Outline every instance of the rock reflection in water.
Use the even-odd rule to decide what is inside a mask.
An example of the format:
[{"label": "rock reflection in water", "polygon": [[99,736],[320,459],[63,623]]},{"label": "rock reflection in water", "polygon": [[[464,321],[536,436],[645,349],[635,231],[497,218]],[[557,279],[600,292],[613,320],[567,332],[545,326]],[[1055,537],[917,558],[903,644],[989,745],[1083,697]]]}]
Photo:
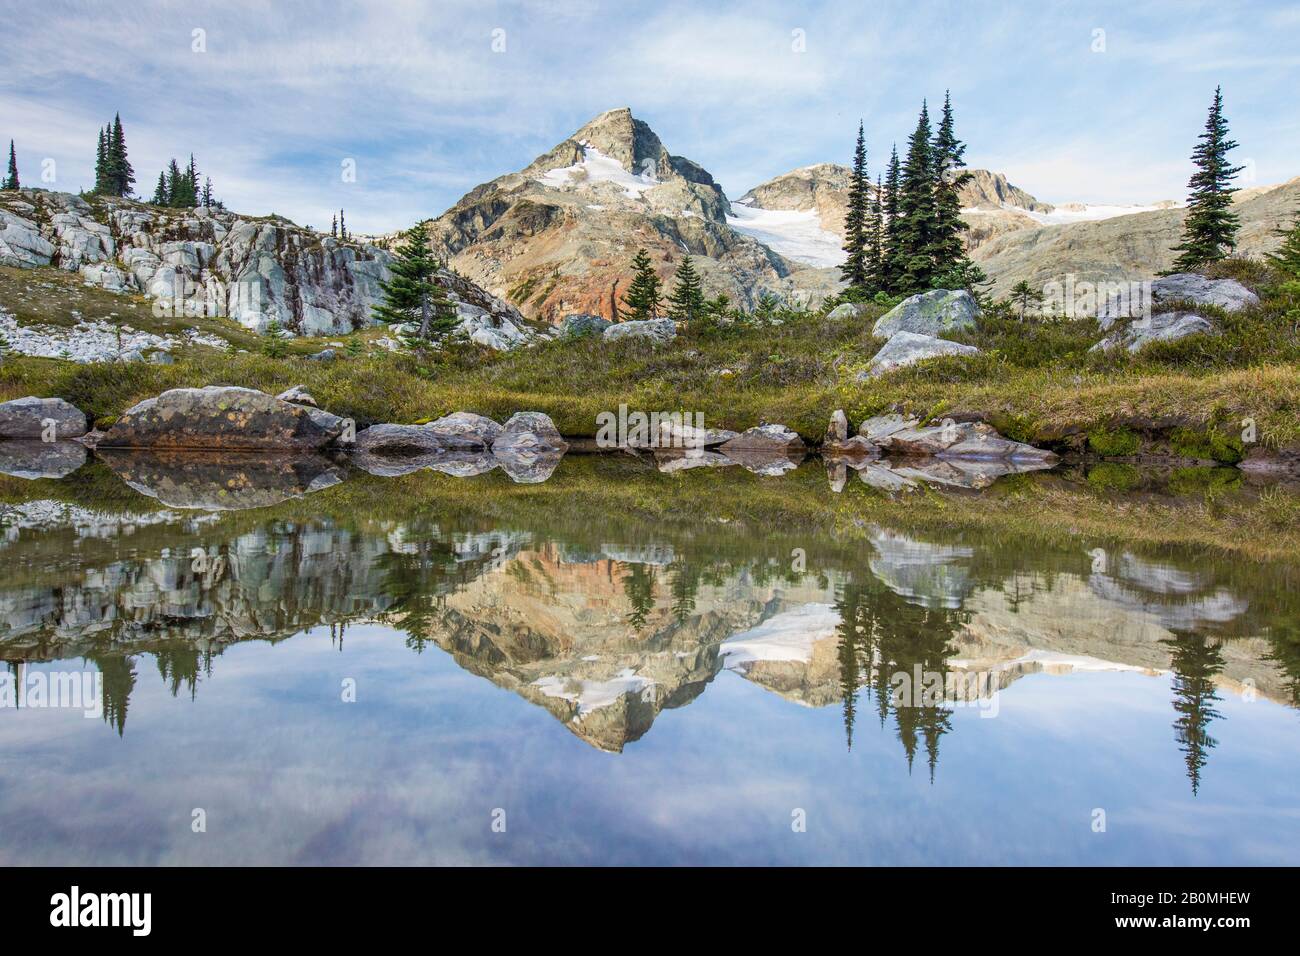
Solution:
[{"label": "rock reflection in water", "polygon": [[46,478],[62,478],[72,473],[85,464],[88,454],[86,446],[74,441],[43,442],[22,440],[18,441],[0,441],[0,474],[29,479]]},{"label": "rock reflection in water", "polygon": [[171,507],[188,509],[237,510],[267,507],[330,487],[343,479],[343,469],[330,459],[316,455],[281,455],[252,452],[168,452],[102,450],[99,455],[117,475],[132,488]]},{"label": "rock reflection in water", "polygon": [[[803,705],[840,708],[850,744],[861,707],[891,727],[910,764],[920,757],[934,775],[959,701],[987,701],[1027,675],[1124,671],[1173,680],[1176,745],[1184,752],[1193,787],[1199,787],[1214,747],[1215,695],[1248,686],[1276,702],[1294,703],[1300,670],[1289,642],[1268,637],[1300,602],[1265,573],[1252,577],[1198,555],[1174,557],[1080,546],[1063,551],[982,537],[932,538],[880,524],[866,526],[851,545],[814,533],[776,527],[657,525],[541,504],[533,510],[511,509],[511,526],[464,508],[437,520],[408,517],[382,480],[364,508],[349,500],[340,517],[281,517],[274,507],[262,515],[124,515],[117,521],[40,501],[4,506],[6,579],[0,586],[0,656],[15,663],[87,657],[104,671],[105,715],[122,731],[143,655],[151,655],[172,692],[221,678],[220,655],[233,642],[286,639],[324,624],[341,644],[348,626],[375,620],[403,633],[413,651],[439,647],[465,668],[545,709],[583,741],[616,753],[649,732],[661,712],[691,704],[725,671]],[[173,507],[257,507],[337,481],[337,468],[326,459],[113,455],[107,461],[131,486]],[[809,570],[797,570],[784,558],[794,546],[809,550]],[[484,457],[470,454],[430,465],[480,467]],[[933,681],[940,696],[912,695],[911,685]]]}]

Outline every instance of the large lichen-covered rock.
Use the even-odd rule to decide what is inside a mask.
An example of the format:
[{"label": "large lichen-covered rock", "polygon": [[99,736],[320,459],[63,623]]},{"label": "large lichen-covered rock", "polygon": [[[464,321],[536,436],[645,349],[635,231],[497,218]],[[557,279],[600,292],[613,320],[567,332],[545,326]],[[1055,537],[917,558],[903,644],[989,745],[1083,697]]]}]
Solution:
[{"label": "large lichen-covered rock", "polygon": [[65,400],[57,398],[40,398],[29,396],[0,403],[0,440],[56,440],[77,438],[87,433],[87,416]]},{"label": "large lichen-covered rock", "polygon": [[973,296],[964,290],[935,290],[912,296],[881,317],[872,329],[877,338],[889,338],[900,332],[931,336],[974,328],[981,311]]},{"label": "large lichen-covered rock", "polygon": [[969,355],[978,354],[980,350],[976,347],[953,342],[928,335],[900,331],[893,334],[888,341],[871,360],[867,370],[859,376],[860,380],[872,377],[934,357],[952,355]]},{"label": "large lichen-covered rock", "polygon": [[99,448],[143,448],[300,451],[319,449],[338,441],[345,431],[345,419],[307,406],[294,404],[253,389],[229,386],[172,389],[127,410],[100,440]]}]

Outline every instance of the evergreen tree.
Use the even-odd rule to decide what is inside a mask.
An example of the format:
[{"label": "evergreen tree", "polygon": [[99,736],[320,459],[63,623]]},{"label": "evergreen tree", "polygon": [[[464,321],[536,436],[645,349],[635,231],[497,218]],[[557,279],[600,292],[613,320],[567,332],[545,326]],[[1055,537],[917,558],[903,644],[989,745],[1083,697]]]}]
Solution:
[{"label": "evergreen tree", "polygon": [[165,206],[170,205],[165,174],[160,171],[154,195],[151,200],[154,205]]},{"label": "evergreen tree", "polygon": [[419,319],[418,338],[423,339],[449,332],[455,327],[457,320],[455,311],[442,287],[436,280],[440,265],[433,255],[426,225],[422,221],[406,232],[401,243],[395,251],[395,258],[391,266],[392,279],[381,284],[385,301],[374,308],[376,317],[388,323],[404,323]]},{"label": "evergreen tree", "polygon": [[204,208],[210,208],[213,204],[213,199],[210,178],[205,176],[202,190],[201,203]]},{"label": "evergreen tree", "polygon": [[1300,210],[1298,209],[1296,218],[1290,227],[1277,230],[1282,239],[1282,245],[1276,252],[1267,254],[1267,258],[1279,269],[1293,280],[1300,279]]},{"label": "evergreen tree", "polygon": [[120,114],[116,114],[108,141],[107,158],[108,183],[110,194],[118,196],[129,196],[135,181],[134,173],[128,157]]},{"label": "evergreen tree", "polygon": [[1172,250],[1180,253],[1171,272],[1193,271],[1224,258],[1235,248],[1239,218],[1232,210],[1232,195],[1236,190],[1231,184],[1243,167],[1230,165],[1226,154],[1239,144],[1228,138],[1228,124],[1223,115],[1221,88],[1217,86],[1206,124],[1192,155],[1197,170],[1188,182],[1190,193],[1184,224],[1182,242]]},{"label": "evergreen tree", "polygon": [[108,190],[107,163],[107,152],[108,144],[107,131],[102,127],[99,132],[95,168],[95,185],[93,190],[94,194],[105,194]]},{"label": "evergreen tree", "polygon": [[635,255],[632,264],[635,274],[623,301],[630,311],[632,320],[645,320],[657,317],[662,304],[662,282],[652,265],[646,250],[642,247]]},{"label": "evergreen tree", "polygon": [[885,260],[885,235],[884,212],[882,200],[882,183],[879,174],[869,209],[865,231],[866,239],[867,288],[878,292],[886,289]]},{"label": "evergreen tree", "polygon": [[11,138],[9,154],[7,174],[4,180],[0,182],[0,189],[11,190],[16,190],[20,188],[20,184],[16,160],[14,141]]},{"label": "evergreen tree", "polygon": [[165,175],[166,192],[169,206],[179,206],[179,200],[183,195],[183,182],[184,178],[177,161],[173,158],[170,162]]},{"label": "evergreen tree", "polygon": [[892,150],[885,178],[882,205],[884,216],[884,239],[879,288],[889,294],[896,294],[900,289],[902,281],[902,225],[899,205],[901,182],[901,170],[896,145]]},{"label": "evergreen tree", "polygon": [[339,209],[339,238],[346,240],[348,237],[343,210]]},{"label": "evergreen tree", "polygon": [[866,248],[867,244],[867,220],[869,215],[870,187],[866,169],[866,152],[863,125],[860,121],[850,176],[845,217],[843,250],[846,254],[846,261],[840,266],[841,277],[851,289],[865,290],[869,280]]},{"label": "evergreen tree", "polygon": [[932,244],[932,256],[937,274],[950,273],[967,259],[962,233],[968,228],[961,216],[960,188],[971,180],[971,174],[964,169],[964,144],[956,138],[950,96],[946,93],[940,125],[932,144],[935,172],[934,194],[935,228]]},{"label": "evergreen tree", "polygon": [[669,308],[669,316],[676,320],[691,323],[701,316],[705,308],[705,299],[699,274],[695,271],[690,256],[684,256],[676,272],[676,286],[668,298]]},{"label": "evergreen tree", "polygon": [[937,219],[934,184],[936,177],[928,107],[924,102],[917,125],[909,140],[908,153],[903,163],[898,201],[898,248],[901,273],[898,291],[908,295],[934,288],[935,264],[933,255],[937,232]]},{"label": "evergreen tree", "polygon": [[174,169],[176,178],[175,186],[170,195],[170,205],[179,208],[193,208],[198,205],[197,184],[194,178],[197,174],[193,167],[193,160],[191,156],[191,165],[182,170],[173,159],[169,172]]},{"label": "evergreen tree", "polygon": [[1010,301],[1019,307],[1019,319],[1024,322],[1027,308],[1037,308],[1042,304],[1043,298],[1041,294],[1025,280],[1022,279],[1014,285],[1010,292]]},{"label": "evergreen tree", "polygon": [[332,237],[337,238],[338,236],[338,219],[337,215],[332,216],[331,235]]}]

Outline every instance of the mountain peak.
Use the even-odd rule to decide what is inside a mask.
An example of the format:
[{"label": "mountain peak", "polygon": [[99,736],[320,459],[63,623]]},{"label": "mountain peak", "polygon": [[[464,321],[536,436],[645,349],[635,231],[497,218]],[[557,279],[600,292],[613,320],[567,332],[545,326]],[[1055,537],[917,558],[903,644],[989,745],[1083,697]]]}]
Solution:
[{"label": "mountain peak", "polygon": [[642,173],[651,170],[658,171],[661,163],[668,155],[659,138],[647,123],[634,117],[630,107],[621,107],[599,114],[570,136],[568,142],[584,147],[594,148],[604,155],[617,161],[630,172]]}]

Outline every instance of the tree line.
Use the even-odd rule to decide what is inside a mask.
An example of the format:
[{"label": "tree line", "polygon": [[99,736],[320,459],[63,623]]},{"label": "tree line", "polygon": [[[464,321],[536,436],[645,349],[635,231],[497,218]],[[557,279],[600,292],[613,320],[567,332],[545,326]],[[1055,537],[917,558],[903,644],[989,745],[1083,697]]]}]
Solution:
[{"label": "tree line", "polygon": [[878,296],[906,296],[937,288],[978,290],[987,277],[967,256],[963,234],[967,227],[961,216],[960,190],[971,178],[965,167],[965,144],[957,137],[951,97],[947,92],[937,130],[933,128],[927,102],[923,101],[915,128],[908,140],[906,155],[900,163],[897,147],[893,146],[884,174],[872,182],[868,172],[864,126],[860,121],[849,179],[843,247],[846,257],[840,274],[848,286],[845,297],[856,301]]}]

